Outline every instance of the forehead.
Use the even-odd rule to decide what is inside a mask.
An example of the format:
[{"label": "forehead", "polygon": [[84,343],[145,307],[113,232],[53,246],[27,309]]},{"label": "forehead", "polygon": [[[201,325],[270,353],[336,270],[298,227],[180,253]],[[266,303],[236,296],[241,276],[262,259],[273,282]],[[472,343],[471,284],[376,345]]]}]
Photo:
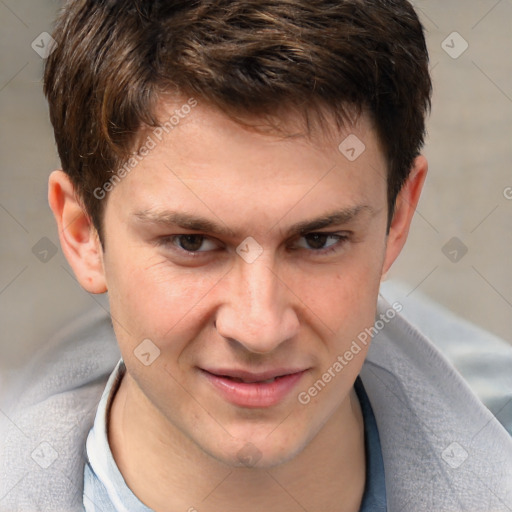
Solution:
[{"label": "forehead", "polygon": [[287,211],[309,213],[312,207],[319,216],[326,210],[350,209],[365,203],[378,210],[386,196],[386,166],[384,157],[369,118],[364,113],[350,125],[340,129],[332,125],[326,130],[315,130],[306,134],[301,118],[291,115],[273,120],[283,128],[280,133],[267,129],[263,118],[243,118],[243,125],[219,111],[194,99],[188,98],[180,101],[160,101],[157,113],[162,125],[154,129],[145,130],[140,140],[137,165],[114,189],[110,198],[124,209],[129,202],[133,206],[132,211],[157,210],[162,211],[166,209],[202,212],[203,216],[233,218],[250,215],[257,216],[263,221],[274,223]]},{"label": "forehead", "polygon": [[155,114],[162,126],[141,131],[144,138],[147,134],[159,142],[175,138],[177,131],[200,131],[204,133],[213,128],[216,134],[232,138],[239,141],[245,138],[252,144],[257,140],[276,143],[281,142],[296,143],[329,150],[339,144],[344,135],[357,132],[363,137],[375,135],[373,123],[370,113],[365,109],[358,110],[354,107],[348,106],[343,109],[344,126],[340,127],[336,123],[336,119],[341,123],[341,115],[336,115],[326,107],[316,106],[308,110],[284,106],[270,113],[248,114],[222,111],[209,103],[193,97],[177,97],[162,96],[156,105]]}]

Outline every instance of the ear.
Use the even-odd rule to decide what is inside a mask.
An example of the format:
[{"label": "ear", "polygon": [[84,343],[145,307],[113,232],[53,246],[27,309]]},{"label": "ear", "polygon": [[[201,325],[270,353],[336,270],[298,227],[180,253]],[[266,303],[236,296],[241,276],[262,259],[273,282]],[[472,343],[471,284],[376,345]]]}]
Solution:
[{"label": "ear", "polygon": [[387,239],[386,253],[382,273],[383,279],[393,263],[400,253],[406,241],[408,235],[411,222],[419,200],[428,169],[428,164],[424,156],[420,155],[415,160],[409,176],[403,186],[396,199],[394,212]]},{"label": "ear", "polygon": [[103,263],[103,253],[98,234],[77,196],[74,187],[67,174],[60,170],[56,170],[50,176],[49,181],[48,200],[58,226],[59,236],[62,249],[80,284],[88,292],[97,294],[106,292],[107,288]]}]

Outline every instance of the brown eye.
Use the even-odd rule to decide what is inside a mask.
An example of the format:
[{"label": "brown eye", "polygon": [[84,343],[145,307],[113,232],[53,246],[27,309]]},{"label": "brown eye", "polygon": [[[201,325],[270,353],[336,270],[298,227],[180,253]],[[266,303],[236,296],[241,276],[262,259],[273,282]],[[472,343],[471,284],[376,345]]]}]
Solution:
[{"label": "brown eye", "polygon": [[332,253],[341,250],[344,244],[348,242],[350,237],[348,233],[313,232],[303,235],[296,244],[296,248],[308,250],[312,254],[319,255],[325,255],[328,253]]},{"label": "brown eye", "polygon": [[191,233],[191,234],[170,235],[161,237],[157,240],[157,244],[169,250],[169,249],[181,256],[197,257],[204,256],[208,253],[211,253],[221,248],[219,241],[210,238],[204,235]]},{"label": "brown eye", "polygon": [[329,238],[332,238],[332,235],[328,234],[320,233],[310,233],[304,237],[307,242],[308,246],[312,249],[316,249],[316,250],[324,248],[326,243]]},{"label": "brown eye", "polygon": [[180,235],[177,241],[179,246],[186,251],[193,252],[198,251],[202,247],[205,237],[201,235],[191,234],[185,235]]}]

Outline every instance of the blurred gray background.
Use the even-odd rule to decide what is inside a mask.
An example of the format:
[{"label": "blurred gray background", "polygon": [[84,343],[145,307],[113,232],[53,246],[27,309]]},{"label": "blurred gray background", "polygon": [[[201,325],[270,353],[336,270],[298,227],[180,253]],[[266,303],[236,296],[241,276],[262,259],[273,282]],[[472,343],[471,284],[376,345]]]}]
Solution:
[{"label": "blurred gray background", "polygon": [[[428,123],[429,132],[425,151],[430,163],[430,173],[412,228],[407,246],[389,274],[389,278],[403,281],[408,296],[426,294],[459,315],[512,343],[512,136],[512,0],[433,0],[413,2],[426,27],[434,84],[433,111]],[[92,296],[82,290],[73,277],[59,247],[57,232],[47,201],[47,177],[59,165],[41,82],[44,47],[42,32],[50,32],[60,2],[47,0],[0,0],[0,176],[0,231],[2,235],[0,275],[0,369],[15,370],[62,325],[90,307],[106,308],[106,297]]]}]

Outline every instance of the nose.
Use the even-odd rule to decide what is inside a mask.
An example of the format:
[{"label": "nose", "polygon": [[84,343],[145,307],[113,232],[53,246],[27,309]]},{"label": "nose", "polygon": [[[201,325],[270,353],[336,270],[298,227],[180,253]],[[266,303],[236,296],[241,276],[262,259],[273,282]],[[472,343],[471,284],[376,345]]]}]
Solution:
[{"label": "nose", "polygon": [[286,341],[297,335],[299,328],[299,321],[294,305],[294,295],[286,286],[269,264],[266,258],[261,257],[256,262],[248,263],[240,259],[230,273],[227,285],[224,291],[225,295],[216,317],[216,327],[219,334],[227,339],[234,340],[244,347],[247,351],[260,354],[270,353]]}]

